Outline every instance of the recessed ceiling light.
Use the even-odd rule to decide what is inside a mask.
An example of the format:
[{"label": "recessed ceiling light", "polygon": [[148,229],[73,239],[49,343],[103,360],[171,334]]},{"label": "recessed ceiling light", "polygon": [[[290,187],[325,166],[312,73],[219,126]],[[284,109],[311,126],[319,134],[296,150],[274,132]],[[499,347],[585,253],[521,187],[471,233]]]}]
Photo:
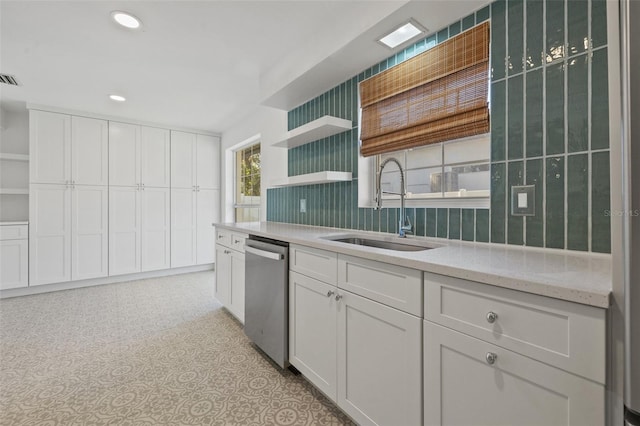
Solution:
[{"label": "recessed ceiling light", "polygon": [[119,24],[127,28],[134,29],[138,29],[141,25],[141,21],[136,17],[126,12],[120,11],[113,11],[111,14],[112,18]]},{"label": "recessed ceiling light", "polygon": [[118,95],[112,95],[114,94],[110,95],[109,96],[110,99],[118,102],[122,102],[126,101],[126,98],[122,96]]},{"label": "recessed ceiling light", "polygon": [[394,48],[425,32],[420,26],[412,21],[411,21],[404,24],[385,36],[378,40],[389,48]]}]

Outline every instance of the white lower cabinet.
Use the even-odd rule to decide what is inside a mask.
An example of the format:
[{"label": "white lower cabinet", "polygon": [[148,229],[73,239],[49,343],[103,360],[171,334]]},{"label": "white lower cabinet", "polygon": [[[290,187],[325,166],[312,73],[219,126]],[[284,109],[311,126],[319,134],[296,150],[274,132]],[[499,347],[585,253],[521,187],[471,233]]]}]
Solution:
[{"label": "white lower cabinet", "polygon": [[428,321],[424,321],[424,425],[485,425],[489,426],[508,425],[605,425],[605,393],[604,386],[516,353]]},{"label": "white lower cabinet", "polygon": [[106,186],[83,186],[77,185],[71,190],[72,216],[71,232],[72,236],[71,242],[72,252],[71,258],[72,270],[72,280],[80,280],[108,276],[108,191]]},{"label": "white lower cabinet", "polygon": [[243,241],[247,236],[243,234],[236,234],[226,230],[218,230],[218,238],[214,238],[222,243],[215,244],[215,265],[216,275],[215,298],[223,305],[242,323],[244,323],[244,309],[245,303],[244,299],[245,287],[245,258]]},{"label": "white lower cabinet", "polygon": [[19,288],[28,286],[28,225],[0,225],[0,290]]}]

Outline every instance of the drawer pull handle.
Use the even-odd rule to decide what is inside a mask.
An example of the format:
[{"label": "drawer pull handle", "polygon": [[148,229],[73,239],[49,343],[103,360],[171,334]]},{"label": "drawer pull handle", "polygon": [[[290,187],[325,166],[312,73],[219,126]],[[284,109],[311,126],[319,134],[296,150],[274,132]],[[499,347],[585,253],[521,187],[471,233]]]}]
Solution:
[{"label": "drawer pull handle", "polygon": [[236,240],[238,239],[234,240],[235,245],[236,244],[240,243],[240,240]]},{"label": "drawer pull handle", "polygon": [[343,296],[344,295],[336,294],[335,299],[337,301],[339,301]]},{"label": "drawer pull handle", "polygon": [[224,235],[218,235],[218,239],[220,239],[224,238]]},{"label": "drawer pull handle", "polygon": [[498,314],[494,312],[491,311],[487,313],[486,318],[487,322],[489,323],[493,323],[497,320],[498,316]]},{"label": "drawer pull handle", "polygon": [[228,250],[224,250],[224,254],[229,254],[232,253]]},{"label": "drawer pull handle", "polygon": [[486,355],[486,361],[489,365],[493,365],[496,361],[497,357],[497,354],[490,352],[489,351]]},{"label": "drawer pull handle", "polygon": [[327,293],[327,297],[330,297],[334,294],[336,293],[333,291],[328,291]]}]

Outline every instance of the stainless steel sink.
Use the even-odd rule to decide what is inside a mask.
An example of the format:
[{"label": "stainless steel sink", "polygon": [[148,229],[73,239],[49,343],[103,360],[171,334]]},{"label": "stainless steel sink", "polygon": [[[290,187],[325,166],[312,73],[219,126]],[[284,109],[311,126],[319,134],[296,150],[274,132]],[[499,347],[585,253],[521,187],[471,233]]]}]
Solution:
[{"label": "stainless steel sink", "polygon": [[422,251],[431,249],[436,247],[420,245],[408,244],[384,240],[380,240],[356,237],[340,237],[336,238],[329,238],[333,241],[350,244],[379,248],[397,251]]}]

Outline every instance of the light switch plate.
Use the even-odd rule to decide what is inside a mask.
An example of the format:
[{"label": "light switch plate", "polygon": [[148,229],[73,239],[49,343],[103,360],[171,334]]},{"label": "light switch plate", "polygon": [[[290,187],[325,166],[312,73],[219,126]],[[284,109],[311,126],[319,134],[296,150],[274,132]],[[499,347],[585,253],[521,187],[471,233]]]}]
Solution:
[{"label": "light switch plate", "polygon": [[528,185],[524,186],[511,186],[511,215],[516,216],[535,216],[535,185]]},{"label": "light switch plate", "polygon": [[306,199],[300,199],[300,213],[306,213]]}]

